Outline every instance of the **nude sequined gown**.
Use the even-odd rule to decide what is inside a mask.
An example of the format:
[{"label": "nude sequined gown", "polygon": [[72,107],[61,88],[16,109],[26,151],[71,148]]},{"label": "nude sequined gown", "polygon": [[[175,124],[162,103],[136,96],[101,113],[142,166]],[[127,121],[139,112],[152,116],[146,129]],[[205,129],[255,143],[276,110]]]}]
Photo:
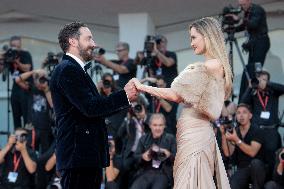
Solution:
[{"label": "nude sequined gown", "polygon": [[[196,63],[187,66],[173,82],[171,88],[182,97],[185,107],[182,112],[177,124],[177,152],[174,167],[174,189],[215,189],[216,187],[219,189],[230,189],[230,187],[221,156],[215,137],[212,126],[210,124],[210,120],[215,120],[220,116],[225,94],[224,89],[224,79],[217,79],[208,72],[206,67],[201,63]],[[216,177],[217,182],[215,185],[213,178],[214,173]]]}]

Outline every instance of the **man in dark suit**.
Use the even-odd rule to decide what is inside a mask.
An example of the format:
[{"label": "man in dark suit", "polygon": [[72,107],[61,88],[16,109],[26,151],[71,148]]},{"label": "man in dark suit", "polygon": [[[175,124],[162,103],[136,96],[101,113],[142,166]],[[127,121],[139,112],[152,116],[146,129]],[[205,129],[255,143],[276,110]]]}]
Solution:
[{"label": "man in dark suit", "polygon": [[125,86],[123,90],[113,93],[107,97],[100,96],[95,85],[84,68],[86,68],[85,63],[92,60],[92,51],[96,46],[91,32],[85,24],[76,22],[64,26],[61,30],[58,37],[60,45],[65,54],[61,63],[57,66],[52,75],[50,86],[56,116],[57,136],[56,154],[57,162],[57,169],[61,175],[61,183],[64,189],[76,189],[80,187],[82,189],[98,189],[102,180],[102,168],[109,166],[108,140],[105,122],[105,117],[122,109],[129,107],[130,101],[134,100],[137,92],[133,82],[131,81]]}]

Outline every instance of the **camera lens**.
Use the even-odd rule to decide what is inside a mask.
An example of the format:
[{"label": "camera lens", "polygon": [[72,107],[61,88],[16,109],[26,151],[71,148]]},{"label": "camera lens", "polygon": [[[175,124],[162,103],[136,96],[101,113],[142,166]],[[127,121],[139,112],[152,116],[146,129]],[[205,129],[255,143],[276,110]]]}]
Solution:
[{"label": "camera lens", "polygon": [[103,80],[103,86],[106,88],[110,88],[111,86],[111,81],[107,80]]},{"label": "camera lens", "polygon": [[134,106],[134,112],[137,113],[141,113],[142,111],[142,105],[138,104]]},{"label": "camera lens", "polygon": [[284,159],[284,152],[280,153],[280,157],[283,161]]}]

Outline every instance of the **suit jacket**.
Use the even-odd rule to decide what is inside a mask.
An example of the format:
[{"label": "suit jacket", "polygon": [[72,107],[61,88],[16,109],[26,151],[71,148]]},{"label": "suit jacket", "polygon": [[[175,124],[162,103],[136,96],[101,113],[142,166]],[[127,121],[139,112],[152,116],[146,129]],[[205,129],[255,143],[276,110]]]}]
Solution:
[{"label": "suit jacket", "polygon": [[109,165],[108,140],[105,122],[105,117],[130,106],[125,91],[123,90],[113,93],[109,97],[104,97],[99,94],[95,85],[92,81],[90,77],[74,59],[69,56],[64,55],[61,63],[57,66],[53,72],[50,84],[50,86],[56,119],[57,134],[56,143],[57,169],[58,170],[82,167],[105,167]]}]

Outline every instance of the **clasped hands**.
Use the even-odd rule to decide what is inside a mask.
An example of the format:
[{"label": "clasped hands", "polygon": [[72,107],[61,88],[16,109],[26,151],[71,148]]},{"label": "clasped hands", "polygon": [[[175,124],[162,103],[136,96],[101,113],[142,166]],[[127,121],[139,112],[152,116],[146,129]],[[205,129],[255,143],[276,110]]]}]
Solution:
[{"label": "clasped hands", "polygon": [[141,84],[139,80],[137,78],[133,78],[125,85],[124,89],[130,102],[132,102],[136,100],[139,92],[141,92],[143,88],[143,84]]}]

